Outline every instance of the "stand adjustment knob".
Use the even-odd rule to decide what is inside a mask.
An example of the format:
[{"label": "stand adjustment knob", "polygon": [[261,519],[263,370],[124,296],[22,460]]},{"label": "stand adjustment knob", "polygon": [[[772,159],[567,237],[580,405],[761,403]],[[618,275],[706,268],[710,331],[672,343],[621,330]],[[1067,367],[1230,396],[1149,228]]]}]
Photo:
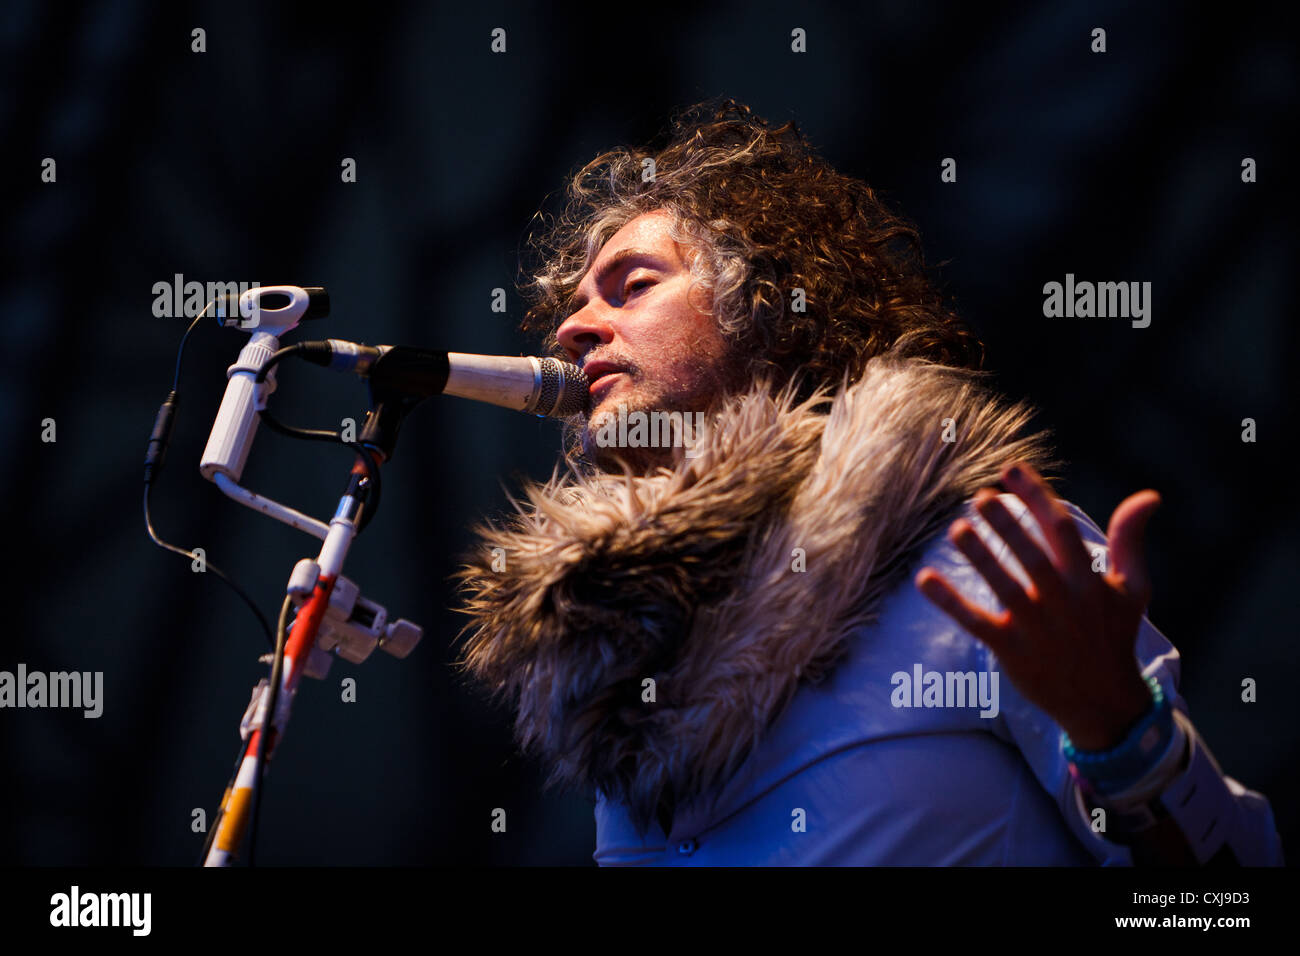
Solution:
[{"label": "stand adjustment knob", "polygon": [[382,650],[399,659],[405,659],[419,642],[424,634],[421,627],[405,619],[400,619],[388,625],[379,643]]}]

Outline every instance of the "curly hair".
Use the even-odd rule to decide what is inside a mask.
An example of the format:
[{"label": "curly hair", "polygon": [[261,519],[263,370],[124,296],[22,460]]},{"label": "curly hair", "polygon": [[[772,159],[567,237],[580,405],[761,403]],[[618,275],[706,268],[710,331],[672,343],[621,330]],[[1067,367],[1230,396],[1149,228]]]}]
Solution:
[{"label": "curly hair", "polygon": [[889,210],[868,184],[838,172],[817,154],[793,121],[775,129],[744,105],[728,99],[698,103],[675,116],[668,144],[656,151],[618,148],[599,155],[574,174],[565,191],[563,211],[549,219],[539,212],[544,231],[530,235],[525,247],[538,261],[521,290],[529,306],[521,329],[547,334],[547,347],[559,351],[555,331],[571,311],[573,293],[607,240],[625,224],[645,212],[664,209],[671,214],[671,237],[693,251],[689,260],[694,282],[712,295],[714,319],[750,378],[766,377],[776,387],[795,384],[800,391],[855,380],[870,357],[893,348],[947,365],[977,369],[984,363],[984,346],[947,306],[929,277],[916,227]]}]

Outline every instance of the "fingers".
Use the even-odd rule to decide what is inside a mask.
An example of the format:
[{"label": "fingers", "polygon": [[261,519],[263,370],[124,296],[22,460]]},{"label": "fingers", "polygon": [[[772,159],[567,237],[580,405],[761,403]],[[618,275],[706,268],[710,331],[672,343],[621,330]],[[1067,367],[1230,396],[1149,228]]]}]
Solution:
[{"label": "fingers", "polygon": [[998,656],[1004,656],[1007,637],[1003,623],[967,600],[944,578],[932,568],[926,567],[919,572],[914,580],[917,587],[924,596],[971,634],[983,642]]},{"label": "fingers", "polygon": [[1024,619],[1034,612],[1034,605],[1022,586],[1004,567],[991,552],[969,521],[959,518],[951,527],[950,538],[985,580],[1004,607],[1011,612],[1014,618]]},{"label": "fingers", "polygon": [[1123,588],[1143,609],[1150,603],[1151,583],[1145,558],[1145,533],[1148,522],[1161,503],[1159,493],[1149,489],[1131,495],[1121,503],[1111,517],[1107,533],[1110,544],[1114,569],[1120,577]]},{"label": "fingers", "polygon": [[1057,559],[1057,567],[1067,579],[1085,582],[1091,574],[1090,558],[1074,520],[1063,504],[1051,491],[1038,473],[1026,463],[1018,462],[1008,467],[1003,474],[1003,481],[1010,490],[1023,500],[1037,521]]},{"label": "fingers", "polygon": [[1040,545],[1008,509],[992,490],[982,490],[973,500],[977,511],[1007,545],[1022,567],[1040,598],[1047,604],[1055,604],[1064,598],[1065,590],[1060,571]]}]

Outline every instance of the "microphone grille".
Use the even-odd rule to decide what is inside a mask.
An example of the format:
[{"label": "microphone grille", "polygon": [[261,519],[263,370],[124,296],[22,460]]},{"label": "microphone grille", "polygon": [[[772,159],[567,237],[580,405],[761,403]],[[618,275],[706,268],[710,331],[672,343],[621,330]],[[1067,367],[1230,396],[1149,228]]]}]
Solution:
[{"label": "microphone grille", "polygon": [[586,406],[589,396],[589,378],[578,366],[552,358],[540,358],[541,384],[536,406],[531,411],[539,416],[566,417],[582,411]]}]

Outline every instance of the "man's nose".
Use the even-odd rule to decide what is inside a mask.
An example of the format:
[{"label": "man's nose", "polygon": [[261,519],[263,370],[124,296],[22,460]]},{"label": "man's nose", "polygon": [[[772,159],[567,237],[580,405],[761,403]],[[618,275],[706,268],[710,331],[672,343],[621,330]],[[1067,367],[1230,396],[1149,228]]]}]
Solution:
[{"label": "man's nose", "polygon": [[557,341],[573,361],[579,361],[586,354],[598,346],[611,342],[614,336],[613,326],[601,316],[598,303],[590,303],[565,319],[556,331]]}]

